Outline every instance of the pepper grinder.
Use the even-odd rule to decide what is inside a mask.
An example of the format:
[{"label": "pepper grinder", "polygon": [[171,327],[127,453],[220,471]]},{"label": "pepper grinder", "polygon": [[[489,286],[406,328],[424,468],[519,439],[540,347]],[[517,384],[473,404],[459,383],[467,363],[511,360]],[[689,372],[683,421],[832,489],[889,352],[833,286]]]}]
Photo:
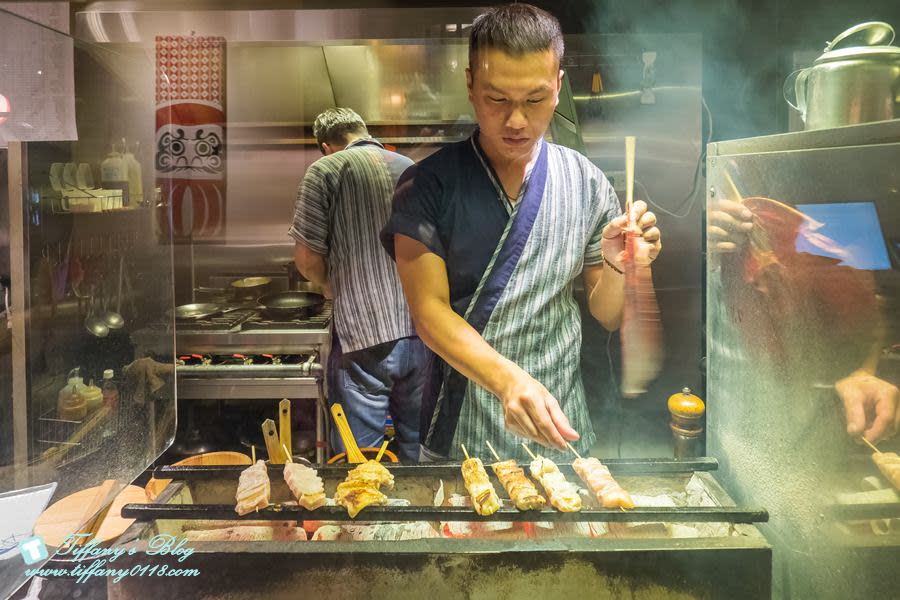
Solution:
[{"label": "pepper grinder", "polygon": [[700,398],[692,394],[690,389],[686,387],[679,393],[674,394],[668,398],[668,409],[671,415],[670,428],[673,434],[674,446],[674,455],[676,459],[687,459],[696,457],[700,455],[701,439],[704,431],[703,420],[705,412],[705,405]]}]

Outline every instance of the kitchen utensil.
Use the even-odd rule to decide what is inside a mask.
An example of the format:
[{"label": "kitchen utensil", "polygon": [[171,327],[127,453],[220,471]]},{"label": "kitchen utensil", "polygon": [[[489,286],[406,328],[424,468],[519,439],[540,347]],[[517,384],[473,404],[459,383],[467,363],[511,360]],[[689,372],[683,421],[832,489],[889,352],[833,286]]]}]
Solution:
[{"label": "kitchen utensil", "polygon": [[267,293],[271,287],[272,281],[271,277],[257,276],[241,278],[231,282],[230,287],[236,299],[242,300],[247,299],[255,299]]},{"label": "kitchen utensil", "polygon": [[[348,462],[355,463],[365,462],[365,457],[358,446],[340,403],[334,403],[331,407],[331,412],[348,457]],[[375,449],[376,455],[379,449]]]},{"label": "kitchen utensil", "polygon": [[96,337],[103,338],[107,337],[109,333],[109,328],[106,324],[105,321],[96,314],[95,301],[95,289],[93,285],[91,288],[91,295],[88,302],[88,315],[85,321],[85,327],[88,332]]},{"label": "kitchen utensil", "polygon": [[271,419],[266,419],[262,425],[262,430],[268,454],[270,464],[283,464],[286,458],[281,446],[275,422]]},{"label": "kitchen utensil", "polygon": [[291,401],[288,399],[282,399],[279,404],[279,441],[282,446],[288,449],[292,454],[292,438],[291,415]]},{"label": "kitchen utensil", "polygon": [[[381,449],[379,448],[366,447],[359,450],[363,456],[363,461],[349,461],[352,462],[364,462],[369,459],[376,459]],[[348,462],[346,453],[342,452],[331,457],[327,462],[327,464],[345,463]],[[393,452],[386,449],[381,460],[393,463],[399,463],[399,458]]]},{"label": "kitchen utensil", "polygon": [[106,305],[107,296],[104,296],[105,300],[104,305],[105,311],[102,316],[104,322],[110,330],[115,330],[123,328],[125,324],[124,319],[118,311],[121,310],[121,296],[123,263],[121,256],[120,258],[118,284],[117,288],[118,290],[117,311],[110,311]]},{"label": "kitchen utensil", "polygon": [[[101,493],[102,485],[82,490],[63,498],[49,507],[41,515],[35,524],[34,533],[42,537],[47,546],[60,548],[69,535],[84,526],[85,509]],[[128,485],[113,500],[105,518],[96,529],[96,535],[94,539],[101,543],[116,539],[133,523],[134,519],[121,518],[121,508],[126,504],[147,502],[146,492],[138,486]]]},{"label": "kitchen utensil", "polygon": [[286,291],[267,294],[259,298],[258,302],[261,306],[264,315],[274,320],[304,319],[315,314],[324,306],[325,299],[323,295],[314,292]]},{"label": "kitchen utensil", "polygon": [[[238,452],[224,451],[207,453],[189,457],[173,463],[174,466],[247,465],[252,465],[250,456]],[[172,480],[166,479],[157,479],[151,478],[145,487],[146,494],[149,501],[153,502]]]},{"label": "kitchen utensil", "polygon": [[203,319],[212,316],[249,308],[245,306],[223,306],[212,303],[192,303],[178,306],[171,311],[169,311],[169,315],[180,321],[193,321]]},{"label": "kitchen utensil", "polygon": [[802,115],[806,130],[828,128],[867,122],[889,120],[900,117],[900,47],[890,45],[894,39],[894,30],[889,24],[881,22],[870,22],[857,25],[841,33],[827,45],[823,54],[815,60],[813,66],[793,72],[785,80],[783,94],[786,101]]}]

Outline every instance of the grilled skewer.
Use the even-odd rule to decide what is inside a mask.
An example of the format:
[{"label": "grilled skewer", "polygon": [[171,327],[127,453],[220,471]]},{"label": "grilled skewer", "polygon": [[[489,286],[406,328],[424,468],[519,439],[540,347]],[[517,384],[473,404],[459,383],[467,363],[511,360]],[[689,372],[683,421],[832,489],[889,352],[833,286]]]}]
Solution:
[{"label": "grilled skewer", "polygon": [[577,485],[566,480],[556,464],[551,460],[542,456],[535,456],[523,442],[523,446],[533,460],[530,464],[530,473],[543,487],[547,493],[552,506],[561,512],[579,512],[582,507],[582,502]]},{"label": "grilled skewer", "polygon": [[461,446],[466,459],[461,466],[465,486],[471,498],[476,513],[485,516],[495,513],[500,507],[500,501],[490,481],[487,473],[481,460],[477,458],[471,458],[465,448]]},{"label": "grilled skewer", "polygon": [[236,502],[235,511],[242,516],[261,508],[266,508],[270,502],[270,483],[265,462],[260,460],[240,473],[236,495]]},{"label": "grilled skewer", "polygon": [[487,445],[498,462],[492,463],[492,468],[518,510],[539,510],[546,505],[546,500],[538,491],[532,482],[528,479],[523,470],[514,459],[502,461],[488,440]]},{"label": "grilled skewer", "polygon": [[630,509],[636,507],[630,495],[615,480],[610,473],[608,468],[597,459],[592,457],[583,458],[569,445],[570,449],[576,454],[577,458],[572,464],[573,468],[604,508],[617,508]]},{"label": "grilled skewer", "polygon": [[381,485],[392,490],[394,483],[393,475],[382,465],[376,461],[370,460],[356,467],[349,472],[345,481],[338,485],[334,499],[337,504],[346,507],[351,518],[355,518],[360,511],[368,505],[387,505],[387,496],[380,491]]},{"label": "grilled skewer", "polygon": [[900,455],[893,452],[882,452],[864,437],[863,441],[871,447],[875,451],[871,458],[884,477],[889,480],[896,489],[900,490]]}]

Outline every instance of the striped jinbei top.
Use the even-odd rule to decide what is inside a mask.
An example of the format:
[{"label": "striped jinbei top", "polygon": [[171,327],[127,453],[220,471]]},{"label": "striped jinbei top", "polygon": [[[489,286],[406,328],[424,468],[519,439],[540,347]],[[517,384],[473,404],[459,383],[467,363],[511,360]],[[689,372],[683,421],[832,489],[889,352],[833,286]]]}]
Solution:
[{"label": "striped jinbei top", "polygon": [[395,185],[401,174],[413,163],[406,157],[386,150],[375,139],[356,140],[343,150],[318,160],[309,167],[299,188],[293,221],[289,234],[293,239],[326,257],[329,281],[334,295],[334,324],[344,352],[351,352],[414,335],[414,328],[394,263],[379,243],[379,232],[388,220],[391,210],[391,200]]}]

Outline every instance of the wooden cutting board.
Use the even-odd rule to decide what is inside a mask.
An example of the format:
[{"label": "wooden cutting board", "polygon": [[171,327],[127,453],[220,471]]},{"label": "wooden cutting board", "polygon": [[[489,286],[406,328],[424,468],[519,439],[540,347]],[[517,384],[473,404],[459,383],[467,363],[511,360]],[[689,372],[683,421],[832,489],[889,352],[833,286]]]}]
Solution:
[{"label": "wooden cutting board", "polygon": [[[89,515],[85,515],[86,508],[91,505],[101,491],[101,485],[74,493],[59,500],[46,509],[38,519],[35,525],[35,534],[40,535],[48,546],[60,547],[67,536],[80,529]],[[124,488],[115,499],[106,517],[98,530],[96,538],[99,543],[118,538],[135,520],[121,518],[121,507],[129,503],[147,503],[146,491],[139,486],[129,485]]]}]

